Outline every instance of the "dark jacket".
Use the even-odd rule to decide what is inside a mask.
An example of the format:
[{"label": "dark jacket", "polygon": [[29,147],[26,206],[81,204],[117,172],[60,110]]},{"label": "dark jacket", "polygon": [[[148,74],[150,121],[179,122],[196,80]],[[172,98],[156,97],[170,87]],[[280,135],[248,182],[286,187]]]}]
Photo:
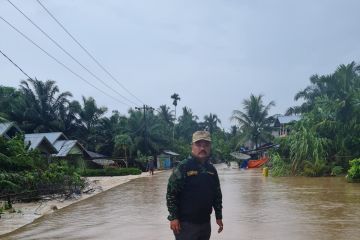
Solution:
[{"label": "dark jacket", "polygon": [[169,179],[166,198],[167,200],[167,206],[170,213],[168,217],[169,220],[179,219],[181,221],[185,221],[195,223],[205,223],[210,221],[210,216],[213,207],[215,211],[216,219],[222,219],[222,195],[220,187],[220,184],[217,172],[214,166],[207,162],[201,164],[191,157],[181,162],[175,169]]}]

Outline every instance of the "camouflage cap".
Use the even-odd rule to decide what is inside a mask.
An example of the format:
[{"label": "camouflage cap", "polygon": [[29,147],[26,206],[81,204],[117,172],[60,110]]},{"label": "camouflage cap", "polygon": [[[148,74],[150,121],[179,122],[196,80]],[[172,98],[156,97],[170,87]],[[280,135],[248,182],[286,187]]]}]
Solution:
[{"label": "camouflage cap", "polygon": [[193,133],[192,139],[192,143],[194,143],[198,141],[202,140],[206,141],[211,142],[211,140],[210,133],[207,131],[197,131]]}]

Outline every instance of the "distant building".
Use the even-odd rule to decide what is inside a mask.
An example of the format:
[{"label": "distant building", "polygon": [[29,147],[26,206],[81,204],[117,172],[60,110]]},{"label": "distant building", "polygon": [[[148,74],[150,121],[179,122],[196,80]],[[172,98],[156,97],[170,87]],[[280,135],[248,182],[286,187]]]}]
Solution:
[{"label": "distant building", "polygon": [[33,147],[33,149],[40,149],[38,143],[42,142],[44,143],[49,142],[56,151],[51,154],[52,159],[62,159],[66,160],[70,163],[75,165],[79,167],[85,167],[85,160],[90,159],[90,155],[89,155],[84,147],[76,140],[70,140],[61,132],[52,132],[50,133],[41,133],[25,134],[25,143]]},{"label": "distant building", "polygon": [[59,140],[68,140],[68,138],[61,132],[50,132],[48,133],[41,133],[25,134],[25,137],[33,138],[39,138],[46,137],[52,145],[53,144]]},{"label": "distant building", "polygon": [[0,123],[0,136],[1,136],[7,139],[10,139],[16,136],[16,134],[18,134],[22,132],[18,126],[17,126],[15,122],[6,122],[4,123]]},{"label": "distant building", "polygon": [[283,137],[288,135],[290,131],[290,126],[301,119],[301,116],[299,115],[293,115],[291,116],[279,116],[275,121],[274,126],[274,130],[271,134],[275,137]]},{"label": "distant building", "polygon": [[[108,156],[87,150],[86,151],[88,155],[89,155],[90,159],[87,163],[88,167],[95,168],[104,168],[112,166],[118,166],[116,162],[108,157]],[[125,165],[126,167],[126,164]]]},{"label": "distant building", "polygon": [[[69,140],[67,136],[61,132],[51,132],[47,133],[40,133],[24,134],[24,143],[26,147],[31,150],[38,150],[44,158],[46,158],[49,162],[53,159],[63,159],[79,167],[85,167],[85,165],[92,167],[100,167],[116,165],[113,160],[108,160],[106,156],[93,152],[88,151],[76,140]],[[0,136],[9,139],[13,138],[17,134],[22,132],[18,126],[13,122],[7,122],[5,123],[0,123]]]},{"label": "distant building", "polygon": [[30,150],[38,150],[41,154],[43,156],[50,162],[51,157],[53,154],[57,154],[58,152],[57,150],[49,140],[44,136],[37,136],[30,134],[25,134],[25,136],[24,140],[25,146],[28,146]]},{"label": "distant building", "polygon": [[62,158],[68,158],[82,156],[86,158],[90,158],[90,157],[83,146],[76,140],[57,140],[54,144],[55,148],[58,150],[58,153],[54,155],[55,157]]},{"label": "distant building", "polygon": [[164,150],[161,154],[157,156],[157,168],[160,169],[168,169],[172,168],[175,164],[179,155],[178,153],[173,152],[169,150]]}]

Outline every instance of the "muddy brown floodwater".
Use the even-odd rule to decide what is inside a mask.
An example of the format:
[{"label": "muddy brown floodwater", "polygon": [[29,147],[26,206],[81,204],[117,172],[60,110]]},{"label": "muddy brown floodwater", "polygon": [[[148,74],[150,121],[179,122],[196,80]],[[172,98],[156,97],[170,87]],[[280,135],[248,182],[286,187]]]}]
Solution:
[{"label": "muddy brown floodwater", "polygon": [[[223,165],[217,166],[223,191],[224,219],[224,230],[222,234],[217,234],[214,219],[212,219],[212,239],[241,240],[261,239],[272,240],[305,240],[316,239],[337,240],[341,239],[352,240],[360,240],[360,184],[348,184],[343,177],[330,178],[306,178],[300,177],[282,178],[262,177],[260,169],[250,170],[243,170],[227,168]],[[38,219],[34,222],[12,233],[0,238],[5,239],[113,239],[128,240],[132,239],[161,240],[174,239],[169,229],[165,201],[166,186],[170,171],[166,171],[149,178],[140,178],[127,183]]]}]

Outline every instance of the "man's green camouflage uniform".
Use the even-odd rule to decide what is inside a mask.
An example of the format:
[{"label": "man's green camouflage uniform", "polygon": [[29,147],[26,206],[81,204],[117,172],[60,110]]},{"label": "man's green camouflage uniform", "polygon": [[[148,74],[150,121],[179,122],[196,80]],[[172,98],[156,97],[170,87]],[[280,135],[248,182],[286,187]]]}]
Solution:
[{"label": "man's green camouflage uniform", "polygon": [[214,208],[216,219],[222,219],[222,195],[220,187],[220,184],[217,172],[214,166],[206,161],[203,165],[191,157],[190,157],[179,164],[175,169],[169,179],[166,198],[167,198],[167,205],[169,213],[168,220],[172,220],[177,219],[183,222],[197,223],[198,224],[210,222],[210,215],[212,211],[212,208]]}]

